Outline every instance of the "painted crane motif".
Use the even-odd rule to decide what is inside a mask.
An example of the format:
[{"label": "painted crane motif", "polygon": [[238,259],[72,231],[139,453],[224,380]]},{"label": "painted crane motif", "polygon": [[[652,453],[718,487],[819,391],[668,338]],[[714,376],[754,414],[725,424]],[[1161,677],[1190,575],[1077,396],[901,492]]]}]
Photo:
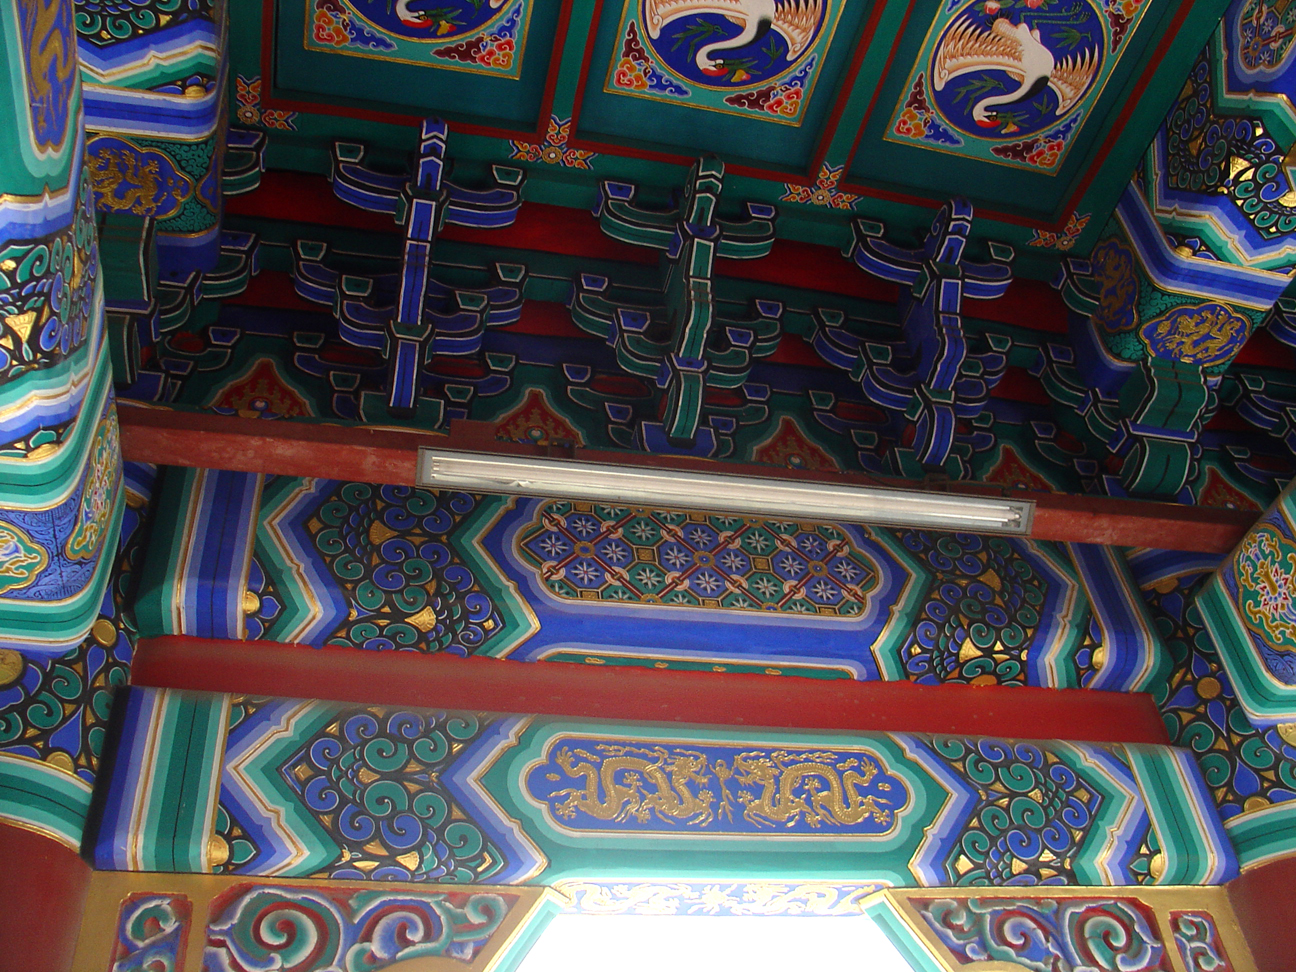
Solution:
[{"label": "painted crane motif", "polygon": [[787,60],[793,63],[810,47],[816,36],[822,17],[824,0],[679,0],[647,0],[644,7],[644,20],[650,37],[655,41],[667,23],[695,14],[714,14],[725,18],[743,28],[737,36],[703,45],[696,51],[695,62],[699,70],[711,76],[726,74],[724,63],[713,56],[718,52],[736,50],[760,40],[772,29],[781,35],[788,45]]},{"label": "painted crane motif", "polygon": [[996,127],[999,122],[992,108],[1027,100],[1049,87],[1057,97],[1056,115],[1061,119],[1084,96],[1099,69],[1100,54],[1092,49],[1057,60],[1041,38],[1039,30],[1024,23],[1014,24],[1001,16],[986,30],[964,16],[954,25],[942,40],[932,62],[932,80],[935,90],[940,91],[954,78],[982,70],[1002,71],[1019,83],[1015,90],[983,98],[973,106],[972,116],[977,125],[987,128]]},{"label": "painted crane motif", "polygon": [[[431,28],[442,22],[433,18],[428,11],[411,9],[411,0],[396,0],[394,10],[401,23],[407,27],[416,28]],[[488,0],[491,9],[499,9],[503,4],[505,0]]]}]

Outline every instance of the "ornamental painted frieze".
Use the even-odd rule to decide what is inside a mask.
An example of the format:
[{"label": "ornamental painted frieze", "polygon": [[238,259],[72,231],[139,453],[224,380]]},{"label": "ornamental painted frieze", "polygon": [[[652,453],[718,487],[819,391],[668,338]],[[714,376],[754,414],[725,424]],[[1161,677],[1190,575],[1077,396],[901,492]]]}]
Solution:
[{"label": "ornamental painted frieze", "polygon": [[305,49],[481,73],[513,79],[518,79],[532,5],[531,0],[394,0],[307,0],[307,25],[304,43]]},{"label": "ornamental painted frieze", "polygon": [[912,905],[961,964],[992,962],[995,968],[1020,967],[1041,972],[1079,972],[1102,969],[1120,969],[1129,972],[1169,972],[1172,968],[1151,907],[1135,898],[1076,898],[965,898],[911,899]]},{"label": "ornamental painted frieze", "polygon": [[1145,0],[948,0],[933,23],[891,119],[885,138],[993,163],[1054,173],[1058,170],[1144,13]]},{"label": "ornamental painted frieze", "polygon": [[548,592],[566,601],[598,600],[634,604],[716,608],[750,612],[772,612],[852,618],[862,614],[879,569],[839,528],[823,524],[803,524],[679,511],[620,508],[585,503],[551,502],[538,509],[529,527],[521,534],[517,548],[523,562],[538,572]]},{"label": "ornamental painted frieze", "polygon": [[878,753],[862,748],[757,748],[741,745],[667,745],[658,740],[609,739],[562,735],[549,740],[544,758],[524,770],[526,797],[544,807],[547,818],[561,831],[648,834],[752,835],[757,834],[803,835],[828,830],[847,838],[880,837],[893,833],[911,798],[903,779],[890,773]]},{"label": "ornamental painted frieze", "polygon": [[0,241],[0,385],[30,371],[59,365],[82,347],[93,332],[96,287],[100,278],[99,255],[95,235],[95,196],[92,189],[95,176],[91,165],[83,169],[74,212],[69,223],[40,238]]},{"label": "ornamental painted frieze", "polygon": [[453,960],[466,967],[499,935],[511,910],[518,904],[518,896],[483,892],[443,893],[240,885],[214,901],[212,917],[206,931],[205,967],[237,972],[260,972],[267,969],[311,969],[380,970],[397,963]]},{"label": "ornamental painted frieze", "polygon": [[604,90],[793,125],[801,124],[843,7],[843,0],[626,0]]}]

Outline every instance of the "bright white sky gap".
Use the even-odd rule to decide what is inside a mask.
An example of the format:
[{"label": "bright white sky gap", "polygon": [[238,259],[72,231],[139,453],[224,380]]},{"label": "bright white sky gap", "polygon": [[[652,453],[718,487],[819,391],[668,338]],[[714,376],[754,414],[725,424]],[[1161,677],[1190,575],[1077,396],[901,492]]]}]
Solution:
[{"label": "bright white sky gap", "polygon": [[912,972],[909,965],[875,924],[867,917],[613,916],[566,914],[556,916],[529,954],[523,960],[517,972],[675,972],[787,972],[792,969],[829,968],[875,972]]}]

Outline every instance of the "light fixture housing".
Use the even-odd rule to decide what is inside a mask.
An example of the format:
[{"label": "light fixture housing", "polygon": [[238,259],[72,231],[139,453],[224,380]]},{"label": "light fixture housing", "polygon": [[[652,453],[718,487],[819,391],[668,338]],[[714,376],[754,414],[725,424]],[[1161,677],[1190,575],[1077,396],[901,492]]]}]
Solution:
[{"label": "light fixture housing", "polygon": [[811,518],[888,526],[1029,536],[1036,503],[1030,500],[950,494],[769,478],[756,476],[650,468],[629,468],[601,463],[422,447],[419,451],[417,484],[426,487],[592,501],[614,505],[675,507],[791,519]]}]

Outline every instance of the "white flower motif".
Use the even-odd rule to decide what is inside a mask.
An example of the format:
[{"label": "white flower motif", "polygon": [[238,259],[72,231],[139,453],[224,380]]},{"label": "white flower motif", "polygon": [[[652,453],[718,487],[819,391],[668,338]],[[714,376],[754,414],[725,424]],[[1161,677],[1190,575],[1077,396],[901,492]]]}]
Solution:
[{"label": "white flower motif", "polygon": [[795,557],[789,555],[782,558],[778,565],[779,569],[794,577],[804,570],[804,565]]},{"label": "white flower motif", "polygon": [[602,551],[603,558],[610,563],[618,565],[629,559],[629,551],[621,544],[614,541],[605,545]]},{"label": "white flower motif", "polygon": [[720,565],[730,572],[740,572],[746,569],[746,561],[737,551],[729,550],[719,558]]},{"label": "white flower motif", "polygon": [[814,584],[811,590],[813,595],[818,599],[826,602],[834,599],[837,595],[837,589],[829,582],[825,580],[820,580]]},{"label": "white flower motif", "polygon": [[817,537],[809,535],[802,535],[799,539],[798,545],[803,550],[813,557],[817,557],[824,548],[823,542]]},{"label": "white flower motif", "polygon": [[679,591],[667,597],[667,601],[671,603],[681,604],[685,604],[689,602],[688,595],[681,591]]},{"label": "white flower motif", "polygon": [[725,528],[735,526],[741,523],[741,518],[735,517],[726,517],[717,517],[714,522]]},{"label": "white flower motif", "polygon": [[852,582],[863,572],[853,562],[843,559],[839,559],[833,566],[834,571],[847,582]]},{"label": "white flower motif", "polygon": [[601,578],[601,572],[598,567],[594,562],[587,560],[580,560],[571,569],[572,575],[580,582],[587,585],[592,585],[599,582]]},{"label": "white flower motif", "polygon": [[675,569],[679,569],[691,562],[692,558],[688,552],[679,547],[671,547],[662,552],[662,559],[670,566]]},{"label": "white flower motif", "polygon": [[779,586],[771,579],[767,577],[758,577],[753,581],[751,585],[762,598],[769,599],[775,596],[779,590]]},{"label": "white flower motif", "polygon": [[627,600],[632,597],[631,593],[624,588],[618,587],[608,592],[608,596],[612,599],[619,600]]},{"label": "white flower motif", "polygon": [[651,588],[659,584],[664,580],[663,576],[656,571],[649,567],[645,566],[638,571],[635,580],[642,586]]},{"label": "white flower motif", "polygon": [[705,593],[710,594],[720,589],[723,585],[720,579],[710,572],[704,571],[695,576],[694,581],[698,588]]},{"label": "white flower motif", "polygon": [[763,553],[772,546],[772,542],[766,534],[761,533],[749,534],[745,541],[747,546],[758,554]]},{"label": "white flower motif", "polygon": [[572,519],[569,526],[574,532],[583,537],[588,537],[597,531],[598,527],[596,521],[589,517],[583,516]]},{"label": "white flower motif", "polygon": [[712,541],[712,537],[709,531],[701,527],[695,527],[688,532],[688,540],[696,547],[704,547],[709,545]]},{"label": "white flower motif", "polygon": [[795,613],[807,613],[813,611],[812,606],[803,601],[794,601],[788,606],[789,610]]},{"label": "white flower motif", "polygon": [[539,545],[546,555],[555,559],[559,558],[567,552],[569,548],[569,544],[556,534],[548,534],[541,540]]},{"label": "white flower motif", "polygon": [[737,596],[730,602],[729,606],[735,608],[750,608],[754,606],[749,600],[741,596]]},{"label": "white flower motif", "polygon": [[642,541],[650,541],[654,536],[656,531],[651,523],[641,519],[630,528],[630,532],[634,535],[635,539]]}]

